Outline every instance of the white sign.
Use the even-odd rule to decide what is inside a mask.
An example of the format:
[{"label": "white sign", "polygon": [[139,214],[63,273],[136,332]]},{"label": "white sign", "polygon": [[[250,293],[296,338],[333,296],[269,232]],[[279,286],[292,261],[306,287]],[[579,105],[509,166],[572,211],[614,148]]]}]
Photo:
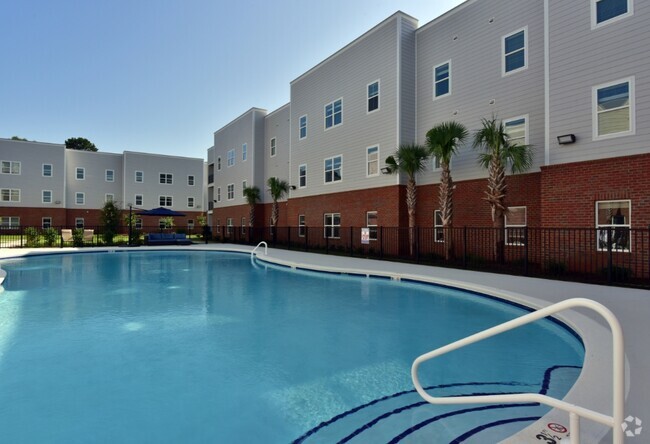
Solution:
[{"label": "white sign", "polygon": [[364,244],[369,244],[370,236],[370,229],[366,227],[367,228],[361,228],[361,243]]}]

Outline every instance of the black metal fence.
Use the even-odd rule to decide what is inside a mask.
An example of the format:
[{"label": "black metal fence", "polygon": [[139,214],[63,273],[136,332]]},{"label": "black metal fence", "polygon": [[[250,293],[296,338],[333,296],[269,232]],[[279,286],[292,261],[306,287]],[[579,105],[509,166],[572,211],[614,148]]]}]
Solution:
[{"label": "black metal fence", "polygon": [[[393,227],[372,227],[362,236],[362,227],[238,227],[217,226],[206,236],[213,241],[254,245],[264,240],[272,247],[309,252],[408,262],[474,270],[566,280],[644,288],[650,289],[650,229],[634,229],[614,227],[594,229],[586,228],[512,228],[504,229],[465,227],[447,229],[428,227],[405,228]],[[110,238],[102,227],[85,227],[89,236],[83,237],[83,229],[72,230],[73,238],[62,236],[63,227],[48,229],[30,227],[0,228],[0,248],[117,245],[129,243],[128,227],[123,227]],[[146,233],[169,232],[183,232],[196,242],[205,241],[203,227],[162,229],[157,226],[132,228],[131,244],[141,244]]]}]

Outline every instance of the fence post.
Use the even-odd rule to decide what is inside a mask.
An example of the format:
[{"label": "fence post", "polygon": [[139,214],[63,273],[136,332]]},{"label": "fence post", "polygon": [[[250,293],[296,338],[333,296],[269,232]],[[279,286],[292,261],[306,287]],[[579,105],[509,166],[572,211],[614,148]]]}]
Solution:
[{"label": "fence post", "polygon": [[463,268],[467,268],[467,226],[464,226],[463,229]]},{"label": "fence post", "polygon": [[304,228],[305,232],[305,251],[309,251],[309,243],[308,239],[309,235],[309,229],[306,225]]},{"label": "fence post", "polygon": [[329,254],[329,240],[330,234],[331,233],[327,232],[327,228],[325,234],[326,234],[325,238],[326,248],[326,254]]},{"label": "fence post", "polygon": [[291,228],[289,225],[287,228],[287,249],[290,250],[291,250]]},{"label": "fence post", "polygon": [[529,241],[528,243],[529,237],[528,226],[524,226],[524,245],[525,249],[524,254],[525,252],[524,263],[524,275],[526,276],[528,275],[529,257]]},{"label": "fence post", "polygon": [[415,238],[416,258],[416,262],[420,264],[420,233],[419,226],[415,226]]},{"label": "fence post", "polygon": [[612,228],[610,225],[607,229],[607,247],[608,253],[607,276],[607,280],[608,284],[612,284],[612,258],[613,260],[612,253]]},{"label": "fence post", "polygon": [[[383,231],[383,226],[381,226],[379,227],[380,235],[380,258],[383,259],[383,238],[384,240]],[[650,231],[650,227],[649,225],[649,229]]]},{"label": "fence post", "polygon": [[353,231],[354,227],[351,226],[350,229],[350,256],[353,256]]},{"label": "fence post", "polygon": [[20,229],[20,246],[22,247],[24,246],[23,233],[23,227],[21,224]]}]

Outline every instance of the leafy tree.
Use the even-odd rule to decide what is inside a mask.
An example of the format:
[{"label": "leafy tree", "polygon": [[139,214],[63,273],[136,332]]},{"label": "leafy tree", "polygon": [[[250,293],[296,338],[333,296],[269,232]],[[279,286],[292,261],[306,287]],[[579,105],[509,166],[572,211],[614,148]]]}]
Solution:
[{"label": "leafy tree", "polygon": [[70,138],[65,141],[65,145],[67,149],[71,149],[76,150],[97,152],[98,150],[96,146],[91,142],[87,139],[80,137],[76,138]]},{"label": "leafy tree", "polygon": [[103,236],[104,242],[111,245],[116,234],[117,234],[120,223],[121,215],[121,211],[118,205],[111,200],[105,203],[101,211],[100,219],[104,229]]},{"label": "leafy tree", "polygon": [[392,174],[404,173],[408,176],[407,186],[406,201],[408,214],[410,254],[414,255],[415,240],[414,233],[416,209],[416,192],[417,192],[415,176],[426,168],[426,162],[430,155],[429,151],[425,146],[414,144],[408,144],[404,145],[400,145],[396,153],[390,156],[386,160],[388,171]]},{"label": "leafy tree", "polygon": [[451,233],[448,229],[452,227],[453,213],[453,182],[450,170],[451,158],[457,153],[459,145],[461,145],[468,136],[468,132],[465,126],[459,123],[451,121],[439,124],[427,132],[427,145],[430,151],[436,158],[440,162],[441,172],[439,191],[439,207],[441,212],[445,246],[445,251],[446,259],[449,260],[453,253],[453,245],[451,237]]},{"label": "leafy tree", "polygon": [[475,134],[473,146],[480,151],[478,158],[479,164],[488,171],[488,187],[485,199],[491,206],[493,225],[496,230],[496,238],[495,253],[498,261],[504,261],[504,232],[505,222],[504,217],[508,211],[505,202],[507,191],[506,176],[505,169],[509,165],[512,173],[519,173],[527,171],[532,165],[532,145],[521,145],[511,142],[503,123],[492,116],[492,119],[482,119],[482,128]]},{"label": "leafy tree", "polygon": [[243,194],[249,206],[249,227],[254,227],[255,210],[255,206],[258,200],[259,201],[261,197],[259,188],[255,186],[251,187],[247,187],[243,189]]},{"label": "leafy tree", "polygon": [[28,141],[27,139],[18,137],[19,136],[13,136],[12,135],[11,140],[20,141]]},{"label": "leafy tree", "polygon": [[267,180],[267,184],[273,201],[271,219],[271,225],[275,227],[277,224],[279,211],[277,201],[281,199],[288,193],[289,189],[289,185],[287,181],[278,179],[277,177],[271,177]]}]

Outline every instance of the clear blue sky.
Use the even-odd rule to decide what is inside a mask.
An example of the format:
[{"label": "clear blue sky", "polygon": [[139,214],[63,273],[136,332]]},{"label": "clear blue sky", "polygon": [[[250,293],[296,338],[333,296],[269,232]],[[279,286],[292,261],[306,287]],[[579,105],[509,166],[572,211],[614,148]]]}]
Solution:
[{"label": "clear blue sky", "polygon": [[289,101],[289,82],[303,73],[398,10],[417,17],[421,26],[462,2],[458,0],[413,0],[395,1],[373,0],[228,0],[3,0],[0,4],[0,55],[0,137],[18,136],[32,140],[59,143],[70,137],[86,137],[106,152],[138,151],[205,158],[207,148],[212,146],[212,133],[253,106],[273,110]]}]

